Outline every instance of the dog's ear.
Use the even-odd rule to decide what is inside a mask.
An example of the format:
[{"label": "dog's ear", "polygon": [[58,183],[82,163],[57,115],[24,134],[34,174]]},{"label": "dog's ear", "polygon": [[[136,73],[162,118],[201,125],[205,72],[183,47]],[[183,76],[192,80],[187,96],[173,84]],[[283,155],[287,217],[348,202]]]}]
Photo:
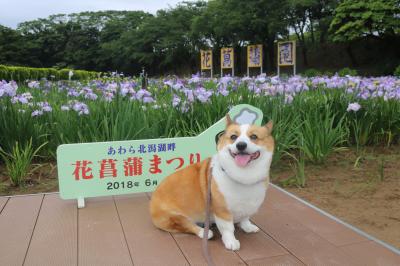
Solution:
[{"label": "dog's ear", "polygon": [[225,132],[226,131],[223,131],[219,132],[215,137],[215,141],[217,145],[218,143],[220,138]]},{"label": "dog's ear", "polygon": [[231,119],[230,115],[228,113],[226,116],[226,127],[227,127],[232,124],[234,123]]},{"label": "dog's ear", "polygon": [[273,121],[271,120],[263,126],[266,128],[267,128],[268,131],[271,135],[273,128]]}]

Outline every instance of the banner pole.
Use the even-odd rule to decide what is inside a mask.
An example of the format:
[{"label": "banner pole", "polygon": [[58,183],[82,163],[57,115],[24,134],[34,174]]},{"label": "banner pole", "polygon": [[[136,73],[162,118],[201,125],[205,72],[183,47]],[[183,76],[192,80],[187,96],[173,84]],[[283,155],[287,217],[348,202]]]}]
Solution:
[{"label": "banner pole", "polygon": [[294,69],[293,67],[294,73],[295,76],[296,74],[296,61],[297,63],[296,56],[296,43],[294,40],[292,45],[293,47],[293,57],[294,65],[293,63]]},{"label": "banner pole", "polygon": [[261,62],[260,73],[261,71],[260,75],[264,74],[263,73],[263,57],[264,55],[263,50],[263,46],[261,46],[261,57],[260,55]]},{"label": "banner pole", "polygon": [[280,54],[279,49],[279,42],[277,42],[277,74],[278,78],[280,75],[279,60],[280,55],[279,52]]},{"label": "banner pole", "polygon": [[232,60],[232,77],[234,77],[234,73],[235,61],[235,56],[233,51],[233,56],[231,60]]}]

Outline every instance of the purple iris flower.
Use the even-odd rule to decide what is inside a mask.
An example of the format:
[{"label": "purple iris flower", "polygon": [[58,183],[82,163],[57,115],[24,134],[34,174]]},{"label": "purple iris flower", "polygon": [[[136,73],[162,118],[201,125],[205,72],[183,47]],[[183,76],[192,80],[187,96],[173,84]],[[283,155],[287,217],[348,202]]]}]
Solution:
[{"label": "purple iris flower", "polygon": [[31,88],[39,88],[40,86],[40,82],[38,81],[32,81],[28,82],[28,87]]},{"label": "purple iris flower", "polygon": [[11,81],[8,83],[4,80],[0,82],[0,97],[5,96],[3,95],[11,97],[15,96],[17,91],[18,87],[17,83],[15,81]]},{"label": "purple iris flower", "polygon": [[356,103],[351,103],[348,105],[347,112],[353,111],[356,112],[361,108],[361,105],[355,102]]},{"label": "purple iris flower", "polygon": [[175,107],[179,105],[181,101],[181,100],[178,96],[174,94],[172,102],[173,107]]},{"label": "purple iris flower", "polygon": [[36,110],[32,112],[31,115],[33,117],[35,117],[43,115],[43,111],[39,110]]}]

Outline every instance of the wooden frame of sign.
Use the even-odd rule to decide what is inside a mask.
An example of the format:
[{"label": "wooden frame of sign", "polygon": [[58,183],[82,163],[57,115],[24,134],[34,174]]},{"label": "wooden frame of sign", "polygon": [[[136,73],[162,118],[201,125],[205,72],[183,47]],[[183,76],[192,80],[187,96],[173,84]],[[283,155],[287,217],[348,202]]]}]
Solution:
[{"label": "wooden frame of sign", "polygon": [[[260,68],[260,74],[264,73],[263,72],[263,46],[262,44],[259,44],[255,45],[248,45],[247,48],[247,76],[249,76],[250,72],[250,67],[255,68]],[[259,49],[259,61],[258,63],[252,60],[251,59],[251,55],[252,51],[257,51],[255,50]]]},{"label": "wooden frame of sign", "polygon": [[293,66],[293,75],[296,75],[296,42],[294,41],[286,41],[282,42],[278,42],[277,45],[277,74],[279,77],[280,73],[280,67]]}]

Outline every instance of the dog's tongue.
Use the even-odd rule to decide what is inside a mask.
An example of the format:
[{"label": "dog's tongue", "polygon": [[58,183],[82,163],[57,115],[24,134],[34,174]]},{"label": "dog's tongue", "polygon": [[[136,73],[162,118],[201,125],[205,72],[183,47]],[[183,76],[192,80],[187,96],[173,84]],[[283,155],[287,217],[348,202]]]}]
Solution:
[{"label": "dog's tongue", "polygon": [[247,165],[251,158],[251,155],[249,154],[237,154],[235,157],[235,162],[238,166],[243,167]]}]

